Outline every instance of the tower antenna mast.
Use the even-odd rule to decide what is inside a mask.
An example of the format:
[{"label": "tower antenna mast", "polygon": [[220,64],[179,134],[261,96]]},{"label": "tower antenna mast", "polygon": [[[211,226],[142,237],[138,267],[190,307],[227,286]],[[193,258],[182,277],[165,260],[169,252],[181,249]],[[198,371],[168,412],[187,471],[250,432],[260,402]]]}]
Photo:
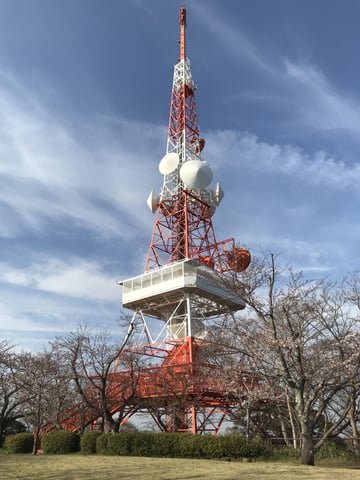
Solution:
[{"label": "tower antenna mast", "polygon": [[184,6],[181,6],[179,14],[180,30],[180,37],[179,41],[180,45],[180,56],[179,61],[184,60],[185,60],[186,56],[186,46],[185,42],[186,38],[185,39],[186,19],[186,10]]},{"label": "tower antenna mast", "polygon": [[196,86],[193,80],[190,61],[186,56],[185,30],[186,26],[186,8],[182,6],[179,13],[180,35],[180,58],[174,69],[170,109],[166,154],[160,161],[159,170],[163,177],[163,185],[159,195],[152,191],[147,200],[149,207],[156,216],[145,268],[146,272],[181,260],[192,259],[222,273],[232,270],[241,271],[247,267],[250,261],[250,255],[247,250],[237,248],[233,238],[217,242],[212,222],[212,218],[223,197],[224,193],[219,183],[211,187],[213,173],[209,165],[202,156],[205,142],[199,133],[195,96]]}]

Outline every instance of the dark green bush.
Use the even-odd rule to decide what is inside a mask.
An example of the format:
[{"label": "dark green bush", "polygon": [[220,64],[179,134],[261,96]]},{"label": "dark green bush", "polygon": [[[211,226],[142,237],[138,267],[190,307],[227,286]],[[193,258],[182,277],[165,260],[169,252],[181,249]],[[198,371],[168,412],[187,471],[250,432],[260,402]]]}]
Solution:
[{"label": "dark green bush", "polygon": [[131,440],[128,445],[130,450],[128,455],[139,456],[156,456],[154,452],[155,452],[154,448],[156,440],[156,434],[149,432],[135,432],[130,435]]},{"label": "dark green bush", "polygon": [[277,447],[273,447],[273,451],[271,455],[271,458],[276,461],[281,460],[279,461],[300,460],[301,454],[300,449],[295,449],[294,447],[284,446],[275,446]]},{"label": "dark green bush", "polygon": [[82,434],[80,441],[80,448],[81,452],[88,454],[95,454],[97,450],[96,451],[96,446],[97,438],[101,435],[103,435],[103,433],[99,431],[89,431]]},{"label": "dark green bush", "polygon": [[184,434],[172,433],[150,433],[148,439],[151,446],[151,456],[162,457],[174,457],[179,456],[179,438]]},{"label": "dark green bush", "polygon": [[107,434],[106,453],[110,455],[139,456],[168,457],[183,456],[179,452],[180,439],[184,436],[183,434],[173,433],[136,432],[121,432],[114,434]]},{"label": "dark green bush", "polygon": [[197,435],[187,435],[182,434],[179,441],[179,455],[183,457],[218,458],[260,458],[268,457],[272,449],[260,438],[249,438],[239,435],[214,436],[210,435],[201,436]]},{"label": "dark green bush", "polygon": [[212,449],[212,444],[215,437],[208,435],[203,436],[188,434],[179,434],[178,445],[178,456],[182,457],[197,458],[202,458],[209,457],[209,453]]},{"label": "dark green bush", "polygon": [[132,441],[135,434],[133,432],[119,433],[108,434],[107,445],[107,454],[112,455],[123,455],[125,456],[132,455]]},{"label": "dark green bush", "polygon": [[344,461],[351,460],[352,456],[351,452],[347,448],[343,441],[340,439],[335,439],[333,440],[326,440],[318,450],[317,450],[315,455],[316,461],[324,461],[328,462],[335,461],[339,462]]},{"label": "dark green bush", "polygon": [[243,458],[252,458],[267,457],[271,452],[271,447],[263,440],[259,437],[254,437],[248,438],[243,435],[228,435],[219,437],[215,437],[219,440],[219,451],[220,457]]},{"label": "dark green bush", "polygon": [[131,456],[147,456],[170,457],[197,458],[264,458],[271,454],[271,447],[260,438],[247,438],[240,435],[212,436],[213,435],[196,435],[181,433],[126,432],[99,435],[96,441],[96,452],[101,454]]},{"label": "dark green bush", "polygon": [[41,440],[41,447],[44,453],[51,454],[64,454],[78,452],[80,448],[80,439],[78,435],[72,432],[65,430],[59,430],[50,432],[44,436]]},{"label": "dark green bush", "polygon": [[97,454],[106,455],[108,454],[108,439],[110,438],[110,434],[103,433],[97,437],[96,442],[96,452]]},{"label": "dark green bush", "polygon": [[122,432],[114,434],[108,434],[107,439],[107,454],[112,455],[139,456],[176,456],[177,452],[177,443],[178,434],[168,434],[148,432]]},{"label": "dark green bush", "polygon": [[128,455],[141,456],[164,457],[171,457],[178,456],[178,452],[179,438],[182,434],[174,433],[166,433],[144,432],[137,432],[130,435],[127,447],[128,449]]},{"label": "dark green bush", "polygon": [[20,433],[18,434],[10,435],[6,437],[4,445],[5,450],[9,453],[31,453],[33,448],[34,436],[32,433]]}]

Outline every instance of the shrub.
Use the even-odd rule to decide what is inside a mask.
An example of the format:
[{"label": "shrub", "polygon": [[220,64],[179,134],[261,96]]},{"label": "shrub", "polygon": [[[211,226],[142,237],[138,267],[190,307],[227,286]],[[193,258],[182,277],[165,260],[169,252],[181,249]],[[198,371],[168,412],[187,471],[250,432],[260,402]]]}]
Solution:
[{"label": "shrub", "polygon": [[229,436],[219,437],[219,439],[222,445],[221,452],[222,456],[228,456],[234,458],[254,458],[265,457],[269,455],[271,451],[271,447],[264,440],[259,437],[254,437],[248,438],[244,436],[240,435],[227,435]]},{"label": "shrub", "polygon": [[97,454],[106,455],[108,454],[108,440],[110,436],[111,435],[103,433],[97,437],[96,440],[96,452]]},{"label": "shrub", "polygon": [[112,433],[104,434],[96,439],[96,452],[102,454],[114,455],[135,456],[172,457],[179,456],[179,440],[184,434],[172,433],[138,432],[122,432],[118,433]]},{"label": "shrub", "polygon": [[140,456],[171,457],[178,456],[178,448],[179,438],[182,434],[175,433],[143,432],[137,432],[130,435],[127,446],[129,455]]},{"label": "shrub", "polygon": [[34,436],[32,433],[20,433],[18,434],[10,435],[5,438],[4,449],[9,453],[31,453],[33,448]]},{"label": "shrub", "polygon": [[44,436],[41,440],[41,447],[45,453],[50,454],[64,454],[78,452],[80,447],[80,439],[78,435],[72,432],[65,430],[59,430],[50,432]]},{"label": "shrub", "polygon": [[184,434],[174,433],[150,433],[149,440],[151,447],[151,455],[159,457],[172,457],[179,456],[179,438]]},{"label": "shrub", "polygon": [[179,441],[179,452],[180,456],[185,457],[216,458],[253,458],[266,457],[271,453],[271,448],[261,439],[256,437],[252,438],[247,438],[243,436],[239,435],[214,436],[210,435],[201,436],[197,435],[187,435],[182,434]]},{"label": "shrub", "polygon": [[179,434],[178,454],[180,457],[199,458],[208,457],[212,449],[211,445],[215,437],[208,435],[203,436],[188,434]]},{"label": "shrub", "polygon": [[140,432],[142,433],[136,432],[138,433],[131,433],[130,435],[131,441],[129,445],[130,449],[129,454],[135,456],[156,456],[155,451],[155,447],[154,443],[157,439],[156,434],[149,432]]},{"label": "shrub", "polygon": [[316,460],[319,461],[346,461],[352,459],[352,454],[348,451],[344,442],[340,439],[334,439],[330,440],[326,440],[322,445],[316,452]]},{"label": "shrub", "polygon": [[300,458],[301,454],[300,449],[288,446],[275,446],[274,448],[273,446],[273,451],[271,456],[272,460],[279,461],[300,460]]},{"label": "shrub", "polygon": [[134,433],[122,433],[118,433],[108,434],[107,443],[107,454],[112,455],[122,455],[126,456],[132,454],[132,446],[131,446],[134,434]]},{"label": "shrub", "polygon": [[270,455],[272,451],[271,447],[261,439],[256,437],[250,439],[240,435],[212,436],[214,435],[195,435],[183,433],[126,432],[121,432],[98,435],[96,441],[96,453],[111,455],[136,456],[179,457],[188,458],[264,458]]},{"label": "shrub", "polygon": [[96,451],[96,446],[97,438],[101,435],[103,435],[103,433],[99,431],[89,431],[82,434],[80,441],[80,448],[81,452],[88,454],[95,454],[97,450]]}]

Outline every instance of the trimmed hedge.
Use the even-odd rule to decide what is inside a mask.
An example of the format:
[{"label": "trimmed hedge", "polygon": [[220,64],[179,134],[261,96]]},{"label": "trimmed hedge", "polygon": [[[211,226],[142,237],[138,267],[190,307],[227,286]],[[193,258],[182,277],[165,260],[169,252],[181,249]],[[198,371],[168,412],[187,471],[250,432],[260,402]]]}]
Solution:
[{"label": "trimmed hedge", "polygon": [[108,454],[107,450],[108,440],[110,436],[111,435],[103,433],[97,437],[96,442],[96,453],[99,454],[104,455]]},{"label": "trimmed hedge", "polygon": [[[113,433],[103,433],[99,431],[85,432],[81,438],[75,433],[65,430],[51,431],[41,438],[41,447],[45,454],[61,454],[74,453],[80,451],[86,454],[94,454],[128,456],[168,457],[197,458],[247,458],[251,459],[268,457],[272,452],[271,447],[259,438],[248,438],[238,435],[213,436],[209,435],[196,435],[181,433],[127,432]],[[33,433],[22,433],[6,437],[5,448],[10,453],[31,453],[33,445]]]},{"label": "trimmed hedge", "polygon": [[260,438],[247,438],[240,435],[213,436],[209,435],[204,436],[180,433],[123,432],[118,433],[113,433],[103,434],[97,437],[96,442],[96,453],[108,455],[133,456],[203,458],[247,458],[251,459],[268,457],[272,452],[271,447]]},{"label": "trimmed hedge", "polygon": [[41,442],[41,447],[44,453],[51,454],[61,454],[74,453],[80,451],[80,439],[78,435],[70,431],[64,430],[59,430],[50,432],[42,437]]},{"label": "trimmed hedge", "polygon": [[148,443],[151,447],[151,455],[158,457],[174,457],[179,456],[179,441],[182,434],[174,433],[148,433]]},{"label": "trimmed hedge", "polygon": [[96,452],[96,445],[97,439],[100,435],[104,435],[101,431],[97,431],[93,430],[95,431],[89,431],[82,434],[80,441],[80,448],[81,452],[88,454],[95,454]]},{"label": "trimmed hedge", "polygon": [[7,436],[5,439],[4,447],[7,452],[12,454],[21,453],[31,453],[33,448],[34,436],[32,433],[20,433]]},{"label": "trimmed hedge", "polygon": [[180,457],[199,458],[209,458],[207,457],[220,458],[210,454],[212,449],[210,445],[219,443],[219,437],[215,437],[210,435],[201,436],[189,434],[180,434],[178,440],[178,454]]}]

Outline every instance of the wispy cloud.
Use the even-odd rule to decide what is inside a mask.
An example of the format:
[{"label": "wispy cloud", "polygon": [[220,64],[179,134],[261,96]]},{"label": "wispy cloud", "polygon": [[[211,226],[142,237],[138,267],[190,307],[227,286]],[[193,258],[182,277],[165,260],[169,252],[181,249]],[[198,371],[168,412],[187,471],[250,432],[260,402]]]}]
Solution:
[{"label": "wispy cloud", "polygon": [[[351,189],[354,193],[359,194],[360,172],[360,163],[350,164],[335,158],[323,151],[319,151],[313,155],[309,155],[299,148],[291,145],[271,144],[261,141],[257,136],[244,132],[218,130],[213,132],[208,132],[206,136],[208,149],[209,160],[219,167],[226,165],[230,168],[235,160],[241,163],[242,169],[249,169],[274,174],[281,174],[300,181],[304,184],[327,187],[342,190]],[[241,170],[232,170],[232,182],[237,175],[241,176]]]},{"label": "wispy cloud", "polygon": [[0,330],[3,336],[19,348],[23,346],[28,349],[30,344],[37,348],[41,345],[46,346],[47,342],[57,335],[62,335],[74,328],[79,324],[86,325],[96,329],[113,331],[114,335],[121,336],[121,331],[118,325],[120,316],[121,289],[116,283],[115,275],[110,274],[106,271],[105,266],[95,261],[86,261],[80,257],[68,256],[67,259],[44,257],[26,266],[19,266],[9,263],[0,263]]},{"label": "wispy cloud", "polygon": [[54,258],[45,258],[26,267],[18,268],[4,263],[0,264],[0,282],[4,284],[52,293],[59,295],[72,297],[94,301],[102,300],[109,301],[118,301],[120,294],[120,288],[116,283],[116,279],[105,272],[101,265],[93,261],[86,261],[81,258],[71,257],[66,260]]},{"label": "wispy cloud", "polygon": [[360,130],[360,101],[338,91],[320,69],[314,65],[285,60],[284,63],[288,79],[293,82],[299,97],[298,108],[298,112],[301,116],[303,123],[317,130],[340,130],[355,134],[359,134]]},{"label": "wispy cloud", "polygon": [[48,341],[59,335],[63,335],[71,330],[75,329],[77,325],[85,325],[98,330],[109,330],[120,339],[123,334],[119,326],[119,312],[120,296],[117,302],[80,301],[71,297],[66,297],[59,295],[53,295],[39,290],[35,291],[25,287],[18,287],[6,288],[3,283],[0,293],[0,329],[2,338],[6,338],[11,344],[27,349],[32,348],[37,349],[47,346]]},{"label": "wispy cloud", "polygon": [[[106,236],[131,237],[134,233],[134,223],[148,225],[152,217],[141,214],[145,212],[146,191],[152,189],[148,179],[155,178],[157,159],[149,158],[149,151],[160,159],[165,128],[97,115],[91,119],[74,119],[68,125],[66,119],[56,115],[7,73],[0,74],[0,107],[3,115],[0,124],[0,184],[1,188],[0,207],[8,217],[9,222],[0,229],[1,236],[11,236],[22,227],[37,230],[43,230],[49,221],[56,222],[70,221],[89,230],[95,235]],[[134,208],[137,212],[136,220],[131,212]]]},{"label": "wispy cloud", "polygon": [[282,112],[287,111],[293,125],[298,124],[317,131],[337,131],[354,135],[359,135],[360,129],[360,103],[359,98],[353,97],[334,85],[322,70],[320,66],[297,58],[289,58],[279,50],[272,51],[267,48],[267,43],[271,43],[271,39],[267,42],[262,38],[262,47],[258,47],[259,37],[255,40],[242,29],[240,22],[235,23],[221,12],[217,11],[206,3],[202,3],[191,6],[197,13],[198,20],[202,22],[210,32],[214,33],[225,49],[226,53],[239,61],[261,71],[262,81],[257,91],[252,90],[249,94],[243,91],[237,94],[231,93],[231,100],[241,100],[245,97],[249,100],[270,102],[275,110],[277,104],[281,106]]},{"label": "wispy cloud", "polygon": [[206,132],[207,146],[207,159],[214,168],[214,177],[221,175],[221,182],[225,192],[225,197],[214,217],[215,225],[224,230],[225,236],[233,236],[253,251],[259,251],[259,247],[284,255],[284,261],[298,268],[309,271],[333,272],[349,271],[357,267],[358,261],[354,263],[359,239],[358,216],[359,202],[360,164],[349,164],[324,152],[319,152],[311,155],[296,146],[267,143],[248,133],[225,130]]},{"label": "wispy cloud", "polygon": [[221,12],[212,8],[206,3],[195,3],[190,6],[196,14],[197,20],[203,23],[210,32],[214,34],[225,48],[225,52],[238,59],[243,59],[271,75],[275,73],[274,67],[256,45],[239,27],[235,27],[222,16]]}]

